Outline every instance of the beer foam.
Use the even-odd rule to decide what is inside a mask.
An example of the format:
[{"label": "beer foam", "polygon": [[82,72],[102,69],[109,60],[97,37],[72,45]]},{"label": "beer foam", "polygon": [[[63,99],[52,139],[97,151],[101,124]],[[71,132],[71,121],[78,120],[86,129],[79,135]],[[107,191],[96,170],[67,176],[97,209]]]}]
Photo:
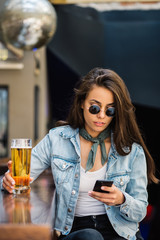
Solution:
[{"label": "beer foam", "polygon": [[32,148],[32,140],[30,139],[12,139],[11,144],[11,148],[16,148],[23,149],[21,148],[30,149]]}]

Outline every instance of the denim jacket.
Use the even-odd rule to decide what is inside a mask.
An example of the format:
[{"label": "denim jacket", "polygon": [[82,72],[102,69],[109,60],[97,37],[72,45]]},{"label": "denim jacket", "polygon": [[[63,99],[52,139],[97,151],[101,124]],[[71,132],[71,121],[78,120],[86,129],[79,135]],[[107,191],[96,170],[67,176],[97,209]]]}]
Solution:
[{"label": "denim jacket", "polygon": [[[51,129],[48,133],[37,146],[33,148],[32,152],[31,167],[31,177],[37,178],[42,171],[49,167],[51,167],[56,189],[55,218],[54,229],[59,231],[65,235],[69,234],[73,222],[75,209],[79,191],[80,177],[80,164],[81,160],[80,153],[80,148],[79,129],[73,129],[69,126],[64,126]],[[135,143],[132,146],[131,152],[128,155],[124,156],[119,155],[115,149],[112,136],[111,141],[111,146],[108,158],[105,180],[113,180],[115,186],[119,188],[123,193],[125,197],[125,201],[122,205],[114,206],[109,206],[105,205],[106,213],[113,227],[118,234],[123,237],[130,240],[134,240],[136,239],[135,235],[138,230],[139,222],[146,216],[147,200],[148,197],[147,192],[147,177],[146,160],[144,152],[141,146]]]}]

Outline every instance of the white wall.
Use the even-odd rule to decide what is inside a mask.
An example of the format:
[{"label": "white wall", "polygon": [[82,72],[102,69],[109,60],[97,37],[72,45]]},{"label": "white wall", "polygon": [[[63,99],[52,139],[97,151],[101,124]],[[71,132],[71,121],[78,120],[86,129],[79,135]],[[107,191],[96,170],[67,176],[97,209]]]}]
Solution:
[{"label": "white wall", "polygon": [[11,138],[32,138],[33,142],[33,146],[35,145],[34,136],[34,87],[39,86],[40,93],[39,112],[39,117],[38,115],[39,123],[39,138],[37,142],[46,134],[47,116],[47,84],[46,67],[46,63],[45,48],[40,48],[37,53],[40,55],[40,73],[37,77],[34,72],[35,66],[34,58],[32,51],[25,52],[23,61],[24,65],[24,69],[20,70],[0,70],[0,86],[4,85],[9,87],[9,148],[10,146],[10,142]]}]

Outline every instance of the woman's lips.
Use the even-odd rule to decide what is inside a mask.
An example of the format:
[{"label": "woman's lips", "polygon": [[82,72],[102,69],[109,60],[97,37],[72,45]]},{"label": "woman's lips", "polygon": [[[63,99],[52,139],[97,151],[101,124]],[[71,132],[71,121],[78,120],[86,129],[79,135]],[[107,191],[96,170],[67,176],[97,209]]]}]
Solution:
[{"label": "woman's lips", "polygon": [[104,125],[106,123],[102,122],[94,122],[95,125],[100,127]]}]

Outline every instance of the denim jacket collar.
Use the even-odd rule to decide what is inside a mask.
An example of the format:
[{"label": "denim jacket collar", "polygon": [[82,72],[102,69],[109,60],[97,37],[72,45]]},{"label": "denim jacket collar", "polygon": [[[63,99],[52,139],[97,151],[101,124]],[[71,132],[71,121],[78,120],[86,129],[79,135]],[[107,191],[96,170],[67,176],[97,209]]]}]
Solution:
[{"label": "denim jacket collar", "polygon": [[81,153],[80,155],[80,143],[79,132],[79,128],[75,129],[70,128],[70,126],[66,126],[66,128],[63,128],[61,132],[59,134],[62,138],[66,139],[70,139],[70,140],[74,146],[75,148],[75,150],[79,157],[80,157]]},{"label": "denim jacket collar", "polygon": [[68,126],[68,127],[62,129],[62,130],[59,134],[62,138],[66,139],[75,137],[77,134],[78,132],[79,134],[79,129],[78,128],[74,129]]}]

